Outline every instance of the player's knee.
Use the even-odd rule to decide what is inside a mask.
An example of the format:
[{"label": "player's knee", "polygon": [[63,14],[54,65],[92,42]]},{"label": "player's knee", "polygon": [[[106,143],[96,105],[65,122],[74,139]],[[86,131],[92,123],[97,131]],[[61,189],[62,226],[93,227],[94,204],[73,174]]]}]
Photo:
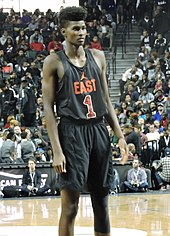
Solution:
[{"label": "player's knee", "polygon": [[72,219],[76,217],[78,210],[78,205],[76,204],[70,204],[65,211],[66,217]]}]

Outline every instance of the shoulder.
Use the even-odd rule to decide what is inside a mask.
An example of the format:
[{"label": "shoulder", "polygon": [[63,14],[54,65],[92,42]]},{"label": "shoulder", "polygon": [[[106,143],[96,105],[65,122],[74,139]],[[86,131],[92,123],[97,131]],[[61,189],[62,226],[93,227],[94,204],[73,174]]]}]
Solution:
[{"label": "shoulder", "polygon": [[100,50],[94,48],[92,49],[88,49],[94,57],[98,57],[105,58],[104,52]]},{"label": "shoulder", "polygon": [[100,50],[96,49],[89,49],[89,50],[93,56],[95,60],[99,67],[100,68],[104,68],[106,66],[106,62],[104,52]]},{"label": "shoulder", "polygon": [[57,66],[58,68],[58,64],[61,63],[61,60],[58,54],[54,53],[52,53],[46,57],[43,64],[43,69],[47,69],[45,68],[50,69],[55,68],[55,70]]}]

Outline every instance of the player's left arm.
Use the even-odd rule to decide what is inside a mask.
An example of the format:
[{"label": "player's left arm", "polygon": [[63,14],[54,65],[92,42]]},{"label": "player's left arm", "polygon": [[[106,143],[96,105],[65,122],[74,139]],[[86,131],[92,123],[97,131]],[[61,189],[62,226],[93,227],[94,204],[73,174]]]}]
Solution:
[{"label": "player's left arm", "polygon": [[104,54],[102,51],[94,51],[95,55],[96,61],[99,66],[101,69],[101,80],[103,91],[104,99],[106,103],[107,111],[106,119],[108,123],[114,132],[114,134],[118,137],[119,141],[118,143],[121,153],[122,158],[121,163],[123,164],[127,161],[128,155],[128,149],[124,136],[122,132],[113,106],[110,99],[109,95],[108,86],[106,78],[106,62]]}]

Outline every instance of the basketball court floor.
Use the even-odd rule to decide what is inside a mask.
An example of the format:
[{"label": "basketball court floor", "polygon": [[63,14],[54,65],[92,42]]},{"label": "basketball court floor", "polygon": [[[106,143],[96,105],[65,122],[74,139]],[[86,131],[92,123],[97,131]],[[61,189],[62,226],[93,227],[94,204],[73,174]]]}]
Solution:
[{"label": "basketball court floor", "polygon": [[[155,192],[130,194],[110,195],[109,200],[109,206],[111,226],[111,236],[170,236],[170,193],[168,190],[163,192]],[[37,198],[33,197],[31,198],[0,199],[0,236],[54,236],[58,236],[58,222],[61,211],[60,202],[60,197],[45,197]],[[79,211],[76,219],[75,228],[75,236],[93,236],[93,214],[89,195],[81,195],[79,205]]]}]

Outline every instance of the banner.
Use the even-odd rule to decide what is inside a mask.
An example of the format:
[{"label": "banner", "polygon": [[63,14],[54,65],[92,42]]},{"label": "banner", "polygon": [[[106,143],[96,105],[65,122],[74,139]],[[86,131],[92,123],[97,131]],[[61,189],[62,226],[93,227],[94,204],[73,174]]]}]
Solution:
[{"label": "banner", "polygon": [[[26,167],[22,168],[11,168],[9,165],[9,168],[5,167],[6,168],[0,168],[0,189],[3,189],[4,186],[12,186],[10,185],[17,186],[21,186],[22,184],[22,180],[23,174],[26,169]],[[41,173],[41,186],[42,188],[45,184],[45,183],[49,184],[52,188],[56,183],[57,177],[55,171],[54,173],[54,169],[51,167],[36,167]]]}]

